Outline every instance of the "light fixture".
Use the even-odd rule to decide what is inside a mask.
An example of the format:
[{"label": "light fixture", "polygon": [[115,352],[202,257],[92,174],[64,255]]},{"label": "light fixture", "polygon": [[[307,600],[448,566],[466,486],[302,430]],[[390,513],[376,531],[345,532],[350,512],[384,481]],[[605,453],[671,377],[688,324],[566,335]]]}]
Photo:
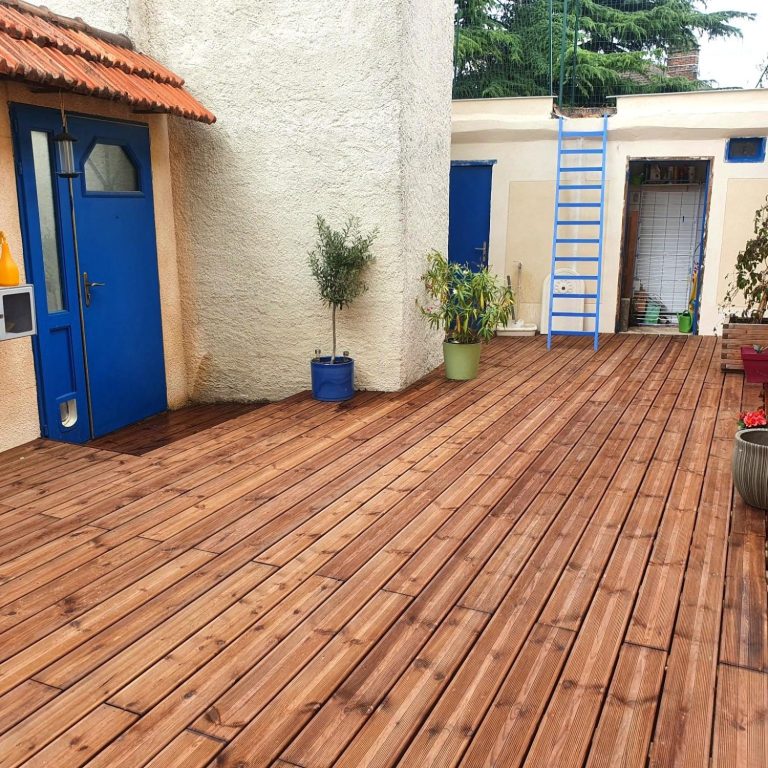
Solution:
[{"label": "light fixture", "polygon": [[57,176],[64,178],[75,178],[80,174],[75,170],[74,151],[74,145],[77,139],[68,132],[67,128],[66,115],[64,111],[63,100],[63,95],[60,91],[61,104],[62,130],[52,138],[56,146],[58,161],[58,167]]}]

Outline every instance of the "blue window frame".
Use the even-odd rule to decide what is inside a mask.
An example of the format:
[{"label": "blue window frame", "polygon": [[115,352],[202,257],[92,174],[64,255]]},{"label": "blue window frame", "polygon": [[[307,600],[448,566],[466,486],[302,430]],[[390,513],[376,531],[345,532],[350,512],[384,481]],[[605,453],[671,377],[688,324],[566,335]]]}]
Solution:
[{"label": "blue window frame", "polygon": [[732,138],[728,140],[726,147],[725,162],[734,163],[759,163],[764,162],[766,155],[766,137],[751,137],[749,138]]}]

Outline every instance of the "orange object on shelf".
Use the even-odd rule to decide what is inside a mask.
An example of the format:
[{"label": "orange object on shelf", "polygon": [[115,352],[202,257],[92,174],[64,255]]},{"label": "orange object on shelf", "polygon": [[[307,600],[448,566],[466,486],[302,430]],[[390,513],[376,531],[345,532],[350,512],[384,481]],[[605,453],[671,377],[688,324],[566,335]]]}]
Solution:
[{"label": "orange object on shelf", "polygon": [[6,238],[4,232],[0,231],[0,286],[12,287],[20,284],[20,276],[19,267],[13,259],[11,255],[10,249]]}]

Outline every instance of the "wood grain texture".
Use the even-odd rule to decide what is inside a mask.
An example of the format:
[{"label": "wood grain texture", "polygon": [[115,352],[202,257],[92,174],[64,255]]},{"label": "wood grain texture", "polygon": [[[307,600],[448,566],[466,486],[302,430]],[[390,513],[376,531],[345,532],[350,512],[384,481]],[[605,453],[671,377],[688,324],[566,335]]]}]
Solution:
[{"label": "wood grain texture", "polygon": [[484,350],[481,374],[471,382],[447,382],[438,370],[400,393],[362,393],[343,406],[314,402],[306,393],[257,407],[197,406],[110,436],[94,446],[67,446],[39,440],[0,457],[0,764],[151,768],[478,766],[505,768],[699,768],[764,766],[768,659],[764,516],[732,496],[729,462],[736,413],[757,398],[757,389],[722,371],[720,345],[713,338],[633,335],[604,337],[596,354],[585,339],[559,338],[549,353],[542,338],[496,340]]}]

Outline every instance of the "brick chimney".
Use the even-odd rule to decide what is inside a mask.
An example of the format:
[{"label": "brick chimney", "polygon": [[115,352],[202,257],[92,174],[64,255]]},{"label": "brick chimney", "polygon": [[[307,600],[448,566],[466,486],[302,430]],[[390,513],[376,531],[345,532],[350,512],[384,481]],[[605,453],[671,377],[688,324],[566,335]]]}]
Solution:
[{"label": "brick chimney", "polygon": [[681,77],[693,81],[698,80],[699,52],[698,48],[687,50],[673,50],[669,52],[667,59],[667,77]]}]

